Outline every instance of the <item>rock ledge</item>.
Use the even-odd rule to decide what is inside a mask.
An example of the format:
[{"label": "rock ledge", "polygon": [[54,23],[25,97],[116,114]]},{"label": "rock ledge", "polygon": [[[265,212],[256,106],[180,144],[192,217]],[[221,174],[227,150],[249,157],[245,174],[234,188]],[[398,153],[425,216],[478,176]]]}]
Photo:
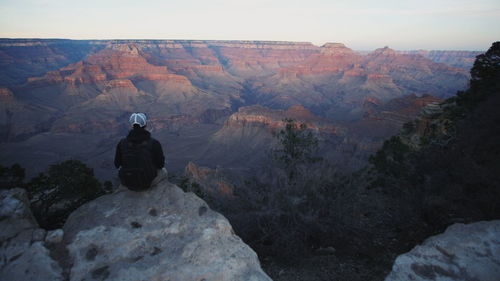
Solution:
[{"label": "rock ledge", "polygon": [[498,281],[500,276],[500,220],[494,221],[485,221],[468,224],[455,224],[451,226],[443,233],[429,238],[421,245],[417,246],[409,252],[399,256],[396,260],[393,266],[392,272],[386,277],[385,281],[408,280],[467,280]]},{"label": "rock ledge", "polygon": [[71,214],[64,227],[64,242],[67,246],[73,265],[70,270],[70,280],[168,280],[172,281],[229,280],[267,281],[271,279],[262,271],[256,254],[234,234],[229,222],[221,215],[209,209],[205,202],[191,193],[186,193],[166,180],[148,191],[142,192],[133,192],[122,188],[113,194],[106,195],[84,205]]}]

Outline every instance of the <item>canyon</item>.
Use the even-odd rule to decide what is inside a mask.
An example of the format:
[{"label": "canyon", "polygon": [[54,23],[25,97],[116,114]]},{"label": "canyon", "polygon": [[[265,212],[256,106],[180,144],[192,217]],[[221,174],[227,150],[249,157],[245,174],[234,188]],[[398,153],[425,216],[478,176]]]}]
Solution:
[{"label": "canyon", "polygon": [[[5,276],[47,276],[47,280],[68,279],[139,279],[144,277],[175,280],[228,279],[285,280],[397,280],[405,276],[422,280],[443,276],[467,279],[496,277],[498,256],[482,254],[497,249],[498,218],[498,107],[499,41],[476,60],[469,76],[470,60],[478,51],[400,51],[384,47],[368,52],[355,51],[340,43],[328,43],[320,47],[302,42],[160,40],[82,40],[0,39],[0,165],[21,164],[29,177],[45,169],[49,164],[69,159],[83,160],[100,180],[110,180],[104,195],[74,210],[59,230],[41,230],[27,207],[28,200],[38,199],[30,191],[33,184],[11,183],[26,187],[28,193],[16,188],[0,192],[4,227],[4,257],[2,272]],[[129,131],[128,116],[133,112],[145,112],[149,118],[148,129],[164,146],[170,178],[164,172],[149,191],[137,193],[118,185],[113,159],[116,143]],[[288,167],[273,157],[283,143],[279,133],[288,123],[291,118],[319,141],[314,159],[326,160]],[[467,249],[461,248],[463,237],[470,237]],[[472,248],[478,255],[467,255]],[[42,191],[49,186],[41,182]],[[39,263],[29,262],[34,256]],[[55,190],[63,185],[55,182]]]},{"label": "canyon", "polygon": [[102,40],[0,39],[0,149],[2,164],[20,163],[32,176],[54,162],[72,158],[80,159],[93,167],[99,178],[117,182],[112,163],[116,142],[128,132],[128,115],[133,112],[145,112],[150,119],[148,128],[163,145],[167,159],[167,169],[180,174],[189,162],[209,167],[230,170],[235,173],[248,174],[266,160],[266,151],[276,144],[272,134],[281,127],[285,118],[292,118],[307,125],[321,139],[320,150],[328,159],[350,171],[363,167],[370,154],[376,151],[387,137],[397,133],[404,123],[413,119],[423,106],[452,96],[467,87],[472,58],[481,52],[396,51],[386,47],[369,52],[357,52],[340,43],[328,43],[320,47],[304,42],[173,40]]}]

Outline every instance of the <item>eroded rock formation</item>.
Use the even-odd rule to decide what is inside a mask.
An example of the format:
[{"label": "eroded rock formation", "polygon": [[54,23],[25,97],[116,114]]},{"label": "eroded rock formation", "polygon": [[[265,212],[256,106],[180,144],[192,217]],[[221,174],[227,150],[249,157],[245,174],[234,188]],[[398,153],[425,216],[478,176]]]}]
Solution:
[{"label": "eroded rock formation", "polygon": [[449,50],[413,50],[409,51],[398,51],[398,53],[405,54],[416,54],[424,56],[436,62],[444,63],[451,66],[461,68],[468,70],[472,67],[476,57],[485,52],[481,51]]},{"label": "eroded rock formation", "polygon": [[[388,48],[382,48],[363,56],[340,43],[328,43],[320,47],[304,42],[173,40],[72,40],[0,39],[0,97],[4,102],[0,106],[0,138],[3,163],[8,164],[19,162],[30,171],[37,173],[56,159],[77,158],[92,164],[100,178],[107,180],[114,174],[110,157],[103,159],[101,155],[112,155],[116,140],[124,136],[127,130],[126,116],[135,111],[145,111],[152,121],[147,125],[160,138],[171,155],[191,145],[187,150],[196,152],[190,159],[186,153],[179,153],[180,163],[174,168],[180,173],[190,160],[209,166],[222,165],[243,166],[237,157],[246,152],[240,146],[228,153],[224,147],[209,146],[220,139],[220,134],[210,135],[221,127],[225,120],[233,125],[239,108],[261,105],[271,110],[296,111],[298,120],[309,113],[329,120],[335,126],[326,126],[338,133],[339,123],[356,131],[357,124],[348,122],[363,120],[366,100],[376,101],[380,106],[396,98],[428,94],[445,97],[455,94],[456,90],[464,88],[468,78],[466,71],[435,62],[417,54],[401,54]],[[367,139],[351,136],[344,141],[349,148],[330,147],[344,152],[351,158],[358,148],[372,147]],[[256,113],[238,120],[251,118],[269,121],[268,128],[280,126],[282,119],[272,120]],[[253,128],[245,131],[246,135],[257,133],[259,122],[253,122]],[[386,135],[386,128],[369,127],[379,135]],[[373,118],[397,120],[400,116],[380,115]],[[232,159],[221,159],[219,151],[223,150],[225,158],[236,156]],[[90,148],[88,139],[98,144]],[[257,137],[253,143],[258,144],[263,138]],[[258,163],[252,159],[243,163]],[[74,148],[65,151],[66,145]],[[22,71],[29,68],[37,71]],[[384,122],[371,122],[376,125]]]}]

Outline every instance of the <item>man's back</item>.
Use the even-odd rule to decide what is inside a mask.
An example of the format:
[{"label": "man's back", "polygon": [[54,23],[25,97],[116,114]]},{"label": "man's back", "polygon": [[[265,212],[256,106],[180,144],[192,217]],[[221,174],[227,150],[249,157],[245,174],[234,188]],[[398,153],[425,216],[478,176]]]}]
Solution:
[{"label": "man's back", "polygon": [[122,139],[118,144],[116,148],[115,161],[114,161],[116,168],[120,168],[119,173],[120,180],[122,184],[133,190],[143,190],[149,188],[153,179],[157,176],[157,170],[164,168],[164,157],[161,145],[156,139],[152,138],[150,133],[145,129],[146,125],[146,118],[144,114],[140,113],[133,113],[129,120],[133,127],[128,134],[126,138]]},{"label": "man's back", "polygon": [[141,127],[139,128],[134,128],[130,130],[126,138],[122,139],[118,145],[116,150],[115,159],[114,163],[116,168],[122,167],[122,154],[119,148],[121,142],[126,142],[134,144],[138,144],[142,143],[146,141],[150,141],[151,143],[150,150],[151,148],[151,154],[152,160],[156,168],[156,169],[160,169],[164,167],[164,162],[165,160],[161,144],[156,139],[152,138],[150,132]]}]

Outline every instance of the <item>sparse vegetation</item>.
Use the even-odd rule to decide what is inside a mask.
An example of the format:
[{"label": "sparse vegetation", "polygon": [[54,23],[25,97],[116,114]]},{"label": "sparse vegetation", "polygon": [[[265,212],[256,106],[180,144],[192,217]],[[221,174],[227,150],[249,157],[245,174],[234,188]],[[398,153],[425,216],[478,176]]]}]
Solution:
[{"label": "sparse vegetation", "polygon": [[53,229],[61,227],[71,212],[83,204],[104,194],[105,192],[100,182],[94,177],[93,170],[80,161],[76,160],[69,160],[52,165],[48,167],[47,174],[42,173],[28,182],[26,186],[31,203],[32,210],[40,226],[47,229]]},{"label": "sparse vegetation", "polygon": [[46,173],[41,173],[27,182],[24,182],[25,176],[25,169],[18,164],[14,164],[10,168],[0,166],[0,178],[1,188],[11,188],[20,187],[26,189],[30,200],[32,211],[40,226],[46,229],[55,229],[61,227],[71,212],[83,204],[104,194],[112,192],[112,183],[108,181],[104,183],[104,186],[96,179],[91,168],[87,167],[83,162],[76,160],[69,160],[49,166]]},{"label": "sparse vegetation", "polygon": [[410,147],[401,141],[400,137],[395,136],[384,142],[383,147],[374,155],[369,158],[369,162],[382,174],[392,176],[399,177],[403,176],[407,172],[408,168],[406,165],[405,160],[407,156],[410,151]]},{"label": "sparse vegetation", "polygon": [[[395,136],[387,140],[379,151],[370,158],[371,166],[344,178],[324,161],[311,161],[308,152],[295,154],[295,148],[287,145],[310,143],[314,145],[314,141],[301,141],[301,127],[291,121],[277,136],[280,146],[273,155],[276,164],[265,168],[266,172],[236,188],[234,201],[222,206],[220,211],[229,218],[237,233],[262,256],[273,255],[283,259],[299,256],[304,257],[321,247],[347,248],[351,255],[363,254],[381,256],[390,263],[395,255],[409,249],[426,237],[439,232],[455,221],[468,222],[484,219],[499,219],[500,213],[497,202],[500,198],[498,174],[499,170],[498,130],[500,121],[497,115],[499,86],[498,55],[492,56],[489,50],[482,66],[472,79],[481,83],[471,82],[471,88],[448,100],[442,105],[443,113],[435,113],[426,125],[424,137],[416,147],[409,146],[410,138],[416,132],[416,122],[406,123],[402,129],[402,136]],[[493,65],[495,72],[483,69],[484,65]],[[500,43],[495,43],[493,48],[500,48]]]},{"label": "sparse vegetation", "polygon": [[174,176],[171,180],[177,184],[183,191],[187,192],[191,192],[195,193],[198,197],[205,199],[206,199],[207,196],[199,184],[195,182],[191,182],[188,177],[184,176],[176,177]]},{"label": "sparse vegetation", "polygon": [[262,255],[270,255],[286,260],[291,260],[299,254],[310,254],[312,250],[327,246],[336,219],[340,213],[332,204],[339,195],[336,193],[339,186],[347,184],[349,178],[339,175],[332,166],[315,155],[318,144],[318,140],[313,133],[303,124],[298,123],[290,119],[286,119],[284,128],[277,132],[275,136],[279,145],[270,155],[268,166],[264,167],[259,176],[245,181],[242,185],[235,187],[233,199],[211,203],[211,205],[228,217],[236,232],[241,237]]},{"label": "sparse vegetation", "polygon": [[308,131],[306,124],[294,122],[296,121],[288,118],[284,120],[285,124],[285,127],[277,132],[275,136],[279,143],[280,147],[272,151],[273,158],[284,166],[290,180],[291,180],[296,176],[298,167],[298,165],[312,163],[321,160],[319,157],[315,157],[314,154],[318,146],[318,140],[309,129]]},{"label": "sparse vegetation", "polygon": [[[409,214],[416,220],[411,224],[406,224],[409,228],[408,233],[414,233],[403,239],[410,241],[441,231],[447,226],[457,221],[468,222],[479,220],[500,218],[500,209],[497,203],[500,197],[498,173],[500,169],[498,144],[500,119],[498,114],[500,86],[500,42],[496,42],[485,54],[478,56],[471,73],[470,89],[458,92],[456,97],[448,99],[441,106],[443,113],[431,117],[420,125],[425,125],[422,132],[417,133],[409,123],[405,124],[401,133],[407,141],[413,136],[421,136],[418,149],[409,148],[399,137],[394,137],[385,142],[383,147],[369,159],[374,171],[369,186],[394,197],[386,203],[386,208],[392,211],[386,214],[397,218],[404,205],[411,206]],[[399,227],[405,226],[403,221]]]},{"label": "sparse vegetation", "polygon": [[22,187],[24,186],[23,182],[25,177],[25,169],[20,166],[18,163],[14,164],[10,167],[5,167],[1,165],[0,166],[0,189],[8,189],[18,187]]},{"label": "sparse vegetation", "polygon": [[245,186],[240,186],[235,189],[235,198],[221,210],[230,220],[237,233],[248,243],[261,254],[275,256],[285,259],[291,259],[299,254],[309,254],[312,250],[326,245],[331,228],[339,214],[334,213],[336,209],[332,205],[337,195],[336,188],[345,183],[336,175],[324,164],[316,164],[300,170],[291,181],[283,169],[274,169],[265,176],[271,180],[254,179],[246,182]]}]

